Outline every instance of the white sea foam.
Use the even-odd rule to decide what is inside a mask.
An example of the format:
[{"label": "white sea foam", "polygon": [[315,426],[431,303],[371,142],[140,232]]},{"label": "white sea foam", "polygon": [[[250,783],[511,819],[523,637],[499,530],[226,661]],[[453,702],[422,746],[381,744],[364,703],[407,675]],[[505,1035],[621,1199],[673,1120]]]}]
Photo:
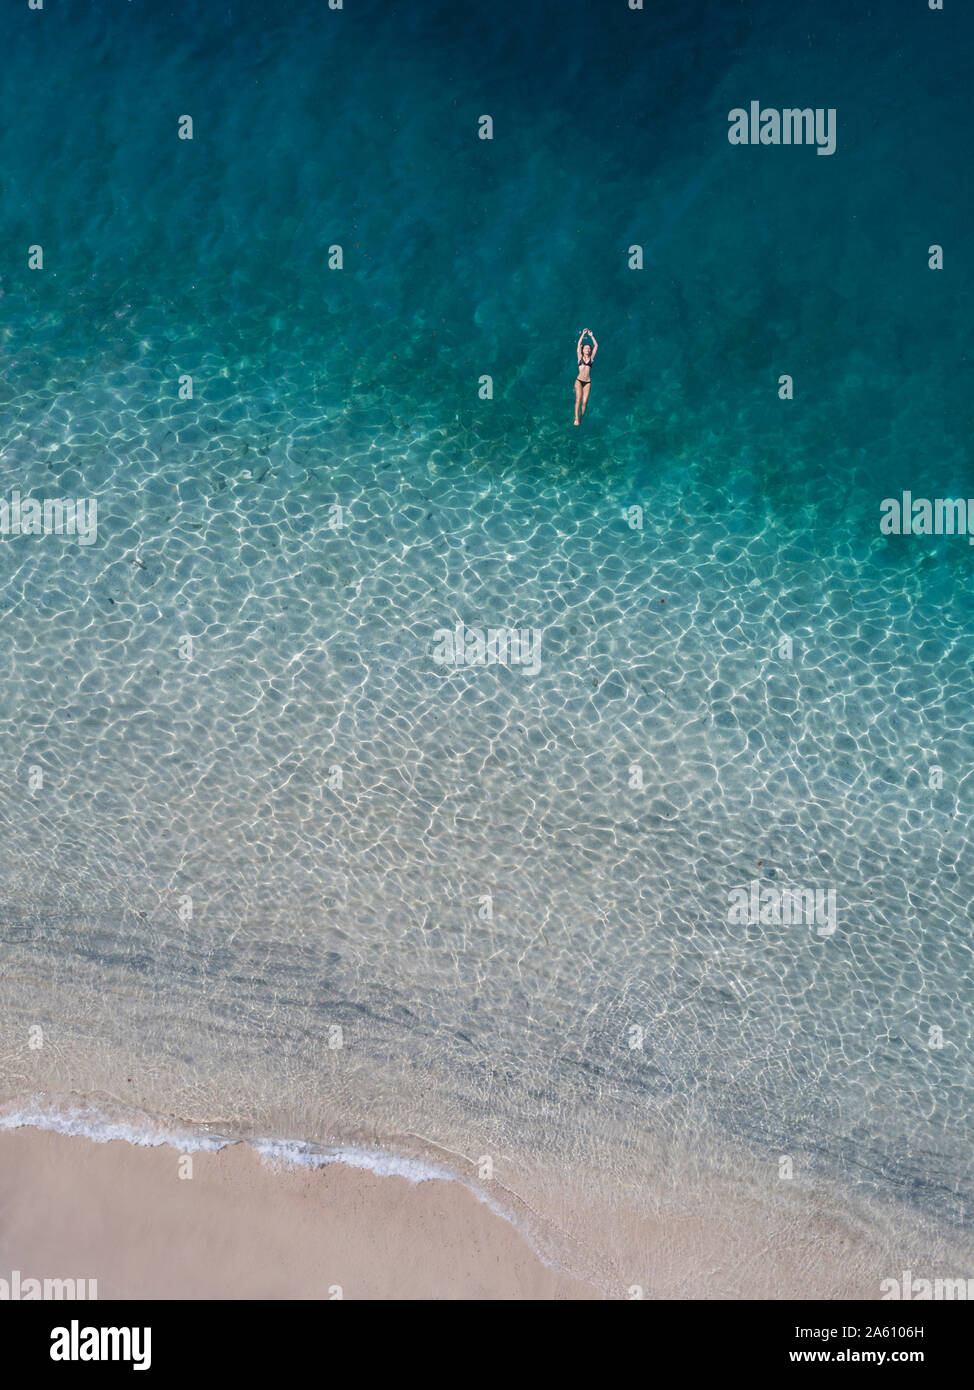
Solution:
[{"label": "white sea foam", "polygon": [[273,1162],[283,1161],[292,1164],[317,1168],[337,1163],[350,1167],[368,1170],[380,1176],[395,1176],[404,1178],[413,1183],[437,1180],[460,1181],[457,1175],[437,1165],[383,1151],[353,1146],[325,1149],[301,1141],[260,1138],[249,1142],[262,1159]]},{"label": "white sea foam", "polygon": [[217,1151],[237,1141],[225,1136],[195,1132],[187,1128],[165,1128],[152,1117],[141,1112],[132,1112],[132,1118],[114,1118],[88,1102],[76,1102],[41,1104],[34,1100],[22,1108],[13,1109],[0,1116],[0,1131],[29,1127],[85,1138],[100,1143],[122,1140],[135,1145],[150,1147],[169,1145],[184,1152]]},{"label": "white sea foam", "polygon": [[334,1164],[367,1171],[381,1177],[400,1177],[413,1184],[434,1181],[457,1182],[468,1189],[483,1205],[515,1226],[520,1225],[512,1214],[476,1185],[442,1165],[385,1150],[353,1146],[324,1147],[302,1140],[261,1137],[244,1139],[168,1121],[139,1110],[111,1113],[91,1101],[57,1100],[35,1097],[0,1115],[0,1131],[29,1127],[105,1143],[119,1140],[142,1147],[171,1146],[183,1153],[218,1152],[239,1143],[247,1143],[265,1163],[280,1163],[317,1169]]}]

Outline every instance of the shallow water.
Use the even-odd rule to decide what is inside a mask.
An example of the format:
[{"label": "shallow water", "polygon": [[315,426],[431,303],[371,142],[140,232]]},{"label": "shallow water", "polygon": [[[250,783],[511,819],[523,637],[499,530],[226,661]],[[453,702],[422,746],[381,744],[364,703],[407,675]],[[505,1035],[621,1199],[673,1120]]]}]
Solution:
[{"label": "shallow water", "polygon": [[[752,5],[749,20],[714,3],[653,15],[561,4],[460,14],[451,5],[189,9],[73,4],[13,23],[1,129],[8,249],[2,274],[3,495],[98,498],[98,539],[10,536],[0,551],[3,635],[0,779],[3,1095],[15,1108],[65,1093],[242,1133],[328,1143],[413,1135],[463,1153],[594,1159],[619,1182],[679,1194],[688,1153],[719,1166],[724,1143],[744,1142],[777,1188],[779,1156],[870,1201],[905,1200],[923,1219],[970,1228],[974,619],[967,538],[881,536],[878,506],[885,496],[974,497],[967,329],[971,306],[965,46],[971,19],[892,5],[882,17]],[[838,109],[838,151],[730,147],[727,111],[750,100]],[[835,892],[836,929],[728,921],[730,892],[752,882]],[[539,630],[540,669],[436,663],[437,632],[457,626]],[[574,340],[588,323],[601,341],[588,417],[571,428]],[[944,272],[926,268],[930,243],[946,246]],[[31,244],[44,245],[44,271],[24,267]],[[645,247],[646,270],[626,268],[631,244]],[[778,400],[780,374],[794,374],[795,400]],[[475,138],[484,111],[496,122],[492,143]],[[175,138],[181,114],[194,115],[194,140]]]}]

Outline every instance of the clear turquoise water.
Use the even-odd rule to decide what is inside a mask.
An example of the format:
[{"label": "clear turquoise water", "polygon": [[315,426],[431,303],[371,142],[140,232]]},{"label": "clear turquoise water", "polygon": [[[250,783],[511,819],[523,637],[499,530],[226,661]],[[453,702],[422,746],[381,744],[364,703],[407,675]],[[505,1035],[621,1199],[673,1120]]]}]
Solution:
[{"label": "clear turquoise water", "polygon": [[[881,537],[878,506],[885,496],[971,496],[969,16],[923,9],[704,4],[648,12],[570,3],[317,7],[94,5],[77,1],[9,20],[0,126],[4,213],[2,371],[3,495],[98,497],[98,542],[10,537],[0,548],[2,630],[0,972],[7,1101],[57,1094],[303,1141],[416,1132],[446,1145],[602,1156],[620,1177],[660,1185],[635,1162],[639,1135],[679,1120],[705,1147],[726,1135],[864,1193],[969,1227],[974,779],[974,553],[963,538]],[[726,112],[749,101],[838,109],[838,152],[729,146]],[[729,924],[728,892],[752,880],[836,890],[839,930]],[[433,634],[456,623],[541,629],[541,671],[436,666]],[[571,427],[575,337],[587,324],[601,343],[583,428]],[[932,242],[946,247],[943,273],[926,268]],[[31,244],[44,245],[44,271],[25,268]],[[780,374],[794,375],[795,400],[778,400]],[[475,138],[482,113],[494,117],[494,141]],[[646,269],[627,269],[631,244],[645,247]],[[180,115],[193,115],[194,141],[176,139]]]}]

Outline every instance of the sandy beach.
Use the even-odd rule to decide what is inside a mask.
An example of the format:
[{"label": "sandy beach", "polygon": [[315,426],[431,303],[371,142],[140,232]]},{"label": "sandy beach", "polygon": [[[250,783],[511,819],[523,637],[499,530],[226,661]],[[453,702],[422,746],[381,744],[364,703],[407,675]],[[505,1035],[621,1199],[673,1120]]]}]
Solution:
[{"label": "sandy beach", "polygon": [[[951,1272],[960,1255],[937,1240],[885,1240],[829,1208],[737,1200],[725,1184],[711,1189],[707,1206],[695,1201],[655,1211],[593,1197],[591,1188],[567,1182],[556,1200],[552,1189],[527,1193],[548,1210],[547,1231],[558,1238],[548,1247],[461,1182],[445,1178],[416,1181],[335,1162],[318,1168],[267,1160],[245,1142],[187,1155],[167,1144],[149,1147],[119,1139],[103,1142],[27,1126],[0,1132],[0,1278],[96,1280],[98,1299],[498,1299],[502,1300],[760,1298],[879,1298],[880,1279],[912,1262]],[[504,1209],[536,1211],[505,1188]]]},{"label": "sandy beach", "polygon": [[96,1143],[85,1138],[25,1128],[0,1134],[0,1276],[96,1279],[98,1298],[557,1299],[593,1296],[584,1286],[546,1267],[514,1227],[458,1182],[413,1182],[336,1164],[318,1169],[266,1164],[247,1144],[192,1155],[192,1178],[179,1178],[180,1154],[172,1147],[139,1147],[123,1141]]}]

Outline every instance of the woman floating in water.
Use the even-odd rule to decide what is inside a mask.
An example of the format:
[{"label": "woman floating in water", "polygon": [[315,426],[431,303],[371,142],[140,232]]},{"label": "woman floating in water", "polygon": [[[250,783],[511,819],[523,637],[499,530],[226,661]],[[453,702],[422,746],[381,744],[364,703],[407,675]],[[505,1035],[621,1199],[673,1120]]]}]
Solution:
[{"label": "woman floating in water", "polygon": [[[574,425],[579,425],[579,413],[584,416],[591,387],[591,366],[598,350],[598,345],[591,330],[585,329],[580,335],[577,346],[578,373],[574,384],[575,396],[575,412]],[[591,345],[582,341],[587,335],[591,338]]]}]

